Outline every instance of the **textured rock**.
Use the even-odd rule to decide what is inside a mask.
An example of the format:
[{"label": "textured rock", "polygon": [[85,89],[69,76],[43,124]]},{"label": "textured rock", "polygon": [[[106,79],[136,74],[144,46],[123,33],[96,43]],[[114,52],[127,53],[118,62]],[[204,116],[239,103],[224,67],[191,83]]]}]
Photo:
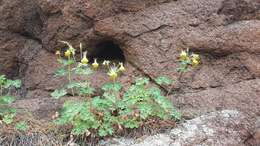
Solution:
[{"label": "textured rock", "polygon": [[16,0],[12,0],[8,1],[0,1],[0,14],[1,12],[0,21],[0,30],[5,30],[15,32],[26,35],[32,36],[37,38],[38,36],[41,32],[42,25],[42,21],[40,17],[41,13],[39,8],[33,0],[22,0],[24,1]]},{"label": "textured rock", "polygon": [[18,76],[22,76],[29,62],[33,60],[34,57],[39,51],[42,48],[40,44],[36,41],[32,39],[29,39],[19,35],[20,34],[13,33],[6,31],[1,31],[0,29],[0,44],[1,42],[0,49],[1,55],[0,60],[1,64],[0,65],[0,72],[1,74],[5,74],[9,77]]},{"label": "textured rock", "polygon": [[0,49],[1,55],[0,60],[1,64],[0,65],[0,73],[5,74],[7,74],[9,77],[13,75],[17,75],[18,73],[17,66],[18,68],[18,62],[17,53],[20,48],[23,44],[25,40],[21,37],[18,35],[10,33],[4,31],[0,31],[0,44],[1,42]]},{"label": "textured rock", "polygon": [[225,110],[223,111],[210,113],[188,121],[182,124],[177,128],[172,130],[170,136],[175,141],[170,144],[176,146],[200,145],[204,145],[225,146],[229,146],[233,145],[240,146],[245,145],[244,142],[247,137],[248,133],[247,128],[247,124],[244,116],[240,112],[229,110]]},{"label": "textured rock", "polygon": [[[89,57],[94,57],[95,53],[99,51],[100,44],[109,41],[119,46],[123,51],[128,70],[120,79],[126,85],[130,85],[130,78],[140,75],[145,75],[153,79],[157,76],[166,75],[176,80],[177,93],[171,96],[174,104],[181,109],[186,119],[209,112],[221,109],[239,109],[251,124],[255,123],[256,117],[260,115],[259,90],[260,65],[259,60],[260,56],[260,0],[155,0],[133,0],[129,1],[123,0],[72,0],[12,0],[6,1],[0,0],[0,48],[0,73],[4,73],[11,77],[20,77],[23,81],[22,99],[16,103],[18,107],[29,107],[33,105],[31,111],[40,117],[50,118],[45,112],[51,113],[56,110],[55,103],[49,96],[52,91],[61,85],[64,80],[53,77],[53,73],[58,66],[54,53],[55,49],[64,49],[64,45],[57,41],[66,40],[78,47],[80,41],[83,45],[89,52]],[[181,76],[176,70],[178,64],[177,60],[180,50],[188,48],[200,54],[202,63],[199,67]],[[100,87],[107,79],[105,71],[100,69],[96,77],[90,77],[95,87]],[[164,88],[169,91],[169,86]]]},{"label": "textured rock", "polygon": [[[152,0],[146,0],[142,1],[134,0],[130,1],[120,0],[108,0],[105,2],[101,0],[87,0],[89,1],[81,0],[60,1],[54,0],[55,1],[43,0],[38,0],[38,3],[42,9],[45,15],[43,16],[46,18],[43,29],[42,38],[43,44],[46,49],[51,50],[60,47],[64,47],[57,42],[60,40],[68,40],[74,45],[78,45],[79,42],[81,42],[86,46],[93,48],[96,44],[96,42],[101,40],[106,39],[106,37],[100,36],[93,32],[93,26],[95,22],[103,19],[109,17],[125,12],[136,12],[142,10],[147,7],[169,1],[170,0],[160,0],[156,1]],[[93,51],[92,49],[88,51]]]},{"label": "textured rock", "polygon": [[173,97],[173,102],[177,105],[179,105],[179,107],[185,116],[189,116],[204,113],[208,111],[213,111],[219,109],[224,109],[228,108],[233,109],[238,109],[251,116],[255,117],[260,114],[260,90],[259,92],[260,86],[260,79],[251,80],[221,87],[215,88],[209,88],[209,89],[197,92],[189,93]]},{"label": "textured rock", "polygon": [[245,146],[244,142],[247,138],[248,132],[248,124],[245,120],[243,114],[237,111],[233,110],[224,110],[222,111],[209,113],[196,118],[185,122],[181,124],[176,128],[169,133],[159,134],[152,136],[147,137],[134,140],[135,139],[114,139],[102,142],[103,145],[118,146],[149,146],[153,145],[160,146],[199,146],[203,145],[226,146]]}]

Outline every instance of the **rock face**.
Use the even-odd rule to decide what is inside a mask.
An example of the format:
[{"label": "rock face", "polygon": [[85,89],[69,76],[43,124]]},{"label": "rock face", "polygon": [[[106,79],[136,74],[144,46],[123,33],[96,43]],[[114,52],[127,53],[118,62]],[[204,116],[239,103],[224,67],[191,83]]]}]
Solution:
[{"label": "rock face", "polygon": [[209,113],[196,118],[185,122],[181,124],[176,128],[169,133],[159,134],[153,136],[149,136],[144,138],[140,138],[135,140],[131,139],[112,139],[104,142],[100,145],[121,146],[149,146],[153,145],[160,146],[210,146],[208,145],[217,146],[244,146],[247,144],[243,143],[247,140],[248,130],[248,124],[245,120],[245,118],[240,112],[232,110],[224,110],[222,111]]},{"label": "rock face", "polygon": [[[119,79],[129,84],[129,79],[137,75],[148,75],[151,79],[161,75],[166,75],[177,80],[176,87],[178,91],[171,95],[173,103],[183,112],[186,119],[211,111],[223,109],[235,109],[241,111],[252,125],[260,115],[260,4],[260,0],[141,0],[133,0],[129,1],[123,0],[86,0],[10,0],[6,1],[0,0],[0,73],[6,74],[10,77],[23,79],[23,88],[20,100],[15,104],[20,107],[34,107],[29,109],[38,117],[47,119],[51,117],[47,113],[54,112],[56,103],[49,96],[50,92],[62,84],[62,80],[53,78],[53,74],[58,65],[54,53],[56,49],[66,47],[58,41],[65,40],[78,47],[81,41],[91,57],[107,56],[108,52],[101,52],[105,49],[119,48],[123,53],[129,71]],[[181,76],[176,70],[178,64],[178,55],[181,50],[187,48],[202,55],[202,64],[197,68]],[[100,71],[97,78],[91,78],[98,87],[107,79],[105,72]],[[113,57],[123,58],[115,52]],[[164,88],[169,91],[169,86]]]}]

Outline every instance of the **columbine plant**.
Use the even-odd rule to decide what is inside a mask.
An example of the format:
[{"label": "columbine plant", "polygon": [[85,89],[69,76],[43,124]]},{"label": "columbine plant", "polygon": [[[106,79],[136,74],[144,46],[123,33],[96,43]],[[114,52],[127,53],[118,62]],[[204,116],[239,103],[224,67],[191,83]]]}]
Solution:
[{"label": "columbine plant", "polygon": [[[102,137],[105,136],[112,135],[119,130],[136,128],[145,125],[146,121],[154,119],[169,120],[180,120],[180,114],[173,106],[169,99],[161,93],[160,89],[156,87],[152,87],[148,78],[140,78],[136,79],[134,84],[129,87],[126,91],[122,91],[122,84],[118,81],[118,77],[126,71],[123,63],[114,63],[106,59],[102,64],[107,70],[107,74],[111,81],[102,86],[102,91],[99,96],[93,96],[94,89],[91,87],[91,83],[87,81],[82,82],[73,80],[73,76],[78,75],[82,75],[87,76],[96,71],[100,66],[96,59],[94,61],[90,66],[89,63],[86,52],[82,54],[82,45],[80,45],[81,59],[80,63],[77,63],[75,59],[75,50],[71,45],[66,42],[65,43],[69,46],[64,55],[67,59],[62,59],[60,52],[56,53],[58,56],[58,61],[61,63],[62,67],[57,71],[56,76],[67,76],[68,82],[63,88],[56,90],[52,93],[52,96],[57,99],[72,92],[71,96],[78,95],[76,96],[87,97],[79,101],[66,101],[61,110],[54,118],[56,123],[60,125],[72,125],[72,129],[71,133],[74,135],[79,135],[86,134],[84,135],[97,134]],[[172,84],[172,81],[166,77],[160,77],[155,80],[157,84],[164,84],[168,85]]]},{"label": "columbine plant", "polygon": [[187,72],[189,68],[189,66],[192,66],[194,68],[198,66],[200,62],[200,56],[198,54],[192,53],[189,52],[189,49],[185,50],[187,51],[182,50],[181,54],[180,52],[179,62],[180,60],[179,68],[178,66],[177,71],[182,72]]},{"label": "columbine plant", "polygon": [[[177,72],[181,73],[180,74],[178,79],[179,81],[182,77],[184,73],[188,71],[190,67],[195,68],[200,64],[200,58],[199,54],[191,53],[190,54],[189,49],[185,50],[187,51],[183,50],[182,50],[179,56],[179,67],[177,68]],[[168,90],[167,96],[171,93],[173,88],[173,84],[172,84],[169,91]]]},{"label": "columbine plant", "polygon": [[87,57],[87,52],[82,52],[82,45],[80,45],[81,61],[77,63],[75,55],[76,49],[75,49],[67,42],[62,41],[62,43],[65,43],[68,47],[64,54],[65,59],[64,60],[61,56],[61,52],[57,50],[56,54],[58,57],[58,61],[61,65],[62,67],[57,70],[55,74],[56,77],[59,77],[66,76],[68,82],[60,89],[55,90],[55,91],[50,95],[56,99],[58,99],[68,94],[72,94],[73,96],[77,95],[78,96],[88,97],[94,92],[94,88],[91,87],[90,84],[87,80],[83,81],[77,81],[72,78],[75,76],[89,75],[93,73],[93,69],[97,69],[99,65],[96,59],[95,58],[95,62],[92,64],[92,68],[89,64],[88,65],[89,61]]},{"label": "columbine plant", "polygon": [[10,104],[14,102],[15,100],[15,96],[12,96],[12,94],[13,90],[21,87],[21,81],[19,80],[11,80],[6,78],[5,75],[0,75],[0,122],[3,122],[8,125],[12,123],[16,115],[16,109],[15,109],[11,107],[10,108]]}]

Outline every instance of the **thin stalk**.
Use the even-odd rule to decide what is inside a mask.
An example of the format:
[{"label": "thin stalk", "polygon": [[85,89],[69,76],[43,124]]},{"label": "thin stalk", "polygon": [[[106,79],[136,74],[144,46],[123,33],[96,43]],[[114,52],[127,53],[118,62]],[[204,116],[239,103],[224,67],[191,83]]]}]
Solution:
[{"label": "thin stalk", "polygon": [[[166,95],[167,96],[171,93],[174,86],[174,84],[172,84],[169,90]],[[183,75],[183,70],[182,72],[181,70],[180,75],[178,79],[179,83]]]},{"label": "thin stalk", "polygon": [[3,88],[1,84],[0,86],[0,93],[1,97],[3,93]]},{"label": "thin stalk", "polygon": [[82,44],[80,42],[80,54],[81,60],[83,57],[82,48]]},{"label": "thin stalk", "polygon": [[[71,82],[71,65],[69,63],[68,68],[68,75],[69,85]],[[72,94],[74,97],[74,89],[72,87]],[[70,61],[71,57],[70,59],[70,55],[68,58],[68,61]]]}]

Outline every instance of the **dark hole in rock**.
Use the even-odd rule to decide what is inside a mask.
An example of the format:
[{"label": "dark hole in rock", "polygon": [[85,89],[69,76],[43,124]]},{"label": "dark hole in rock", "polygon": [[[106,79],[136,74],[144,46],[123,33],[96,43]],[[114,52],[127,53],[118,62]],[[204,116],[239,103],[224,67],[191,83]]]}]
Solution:
[{"label": "dark hole in rock", "polygon": [[125,58],[123,50],[120,47],[120,46],[113,41],[109,40],[107,40],[96,44],[94,50],[95,48],[95,53],[93,53],[90,57],[91,61],[92,60],[95,58],[97,58],[99,60],[108,60],[121,62],[125,62]]}]

